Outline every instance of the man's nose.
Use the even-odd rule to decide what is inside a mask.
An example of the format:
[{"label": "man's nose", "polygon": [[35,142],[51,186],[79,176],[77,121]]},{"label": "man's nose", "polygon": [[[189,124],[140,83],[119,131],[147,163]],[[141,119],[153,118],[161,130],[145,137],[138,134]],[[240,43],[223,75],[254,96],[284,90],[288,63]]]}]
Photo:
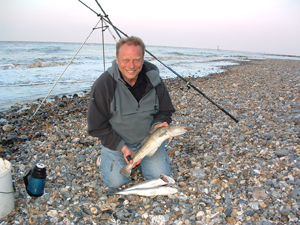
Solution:
[{"label": "man's nose", "polygon": [[134,68],[135,66],[134,61],[132,59],[130,62],[129,60],[129,65],[127,65],[131,68]]}]

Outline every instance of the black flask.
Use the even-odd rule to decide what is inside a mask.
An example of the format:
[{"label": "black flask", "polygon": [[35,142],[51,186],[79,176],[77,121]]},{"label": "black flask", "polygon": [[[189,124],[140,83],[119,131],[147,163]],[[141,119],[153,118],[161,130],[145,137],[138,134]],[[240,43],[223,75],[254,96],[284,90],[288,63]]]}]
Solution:
[{"label": "black flask", "polygon": [[44,164],[42,163],[37,163],[32,171],[32,168],[24,178],[24,180],[26,188],[27,193],[31,196],[38,197],[43,195],[44,191],[46,176],[46,168]]}]

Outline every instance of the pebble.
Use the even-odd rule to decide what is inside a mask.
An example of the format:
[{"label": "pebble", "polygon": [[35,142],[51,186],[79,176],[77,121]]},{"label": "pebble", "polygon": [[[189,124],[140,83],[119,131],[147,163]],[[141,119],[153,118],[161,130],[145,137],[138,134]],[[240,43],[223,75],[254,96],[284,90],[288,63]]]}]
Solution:
[{"label": "pebble", "polygon": [[8,132],[12,131],[13,130],[13,126],[11,125],[5,125],[2,127],[3,131]]},{"label": "pebble", "polygon": [[[200,78],[192,77],[187,78],[191,83],[238,119],[239,123],[235,122],[206,99],[177,78],[165,80],[176,111],[173,116],[173,124],[188,125],[192,130],[179,138],[175,138],[170,144],[168,152],[171,161],[172,177],[176,182],[173,186],[179,190],[177,194],[170,196],[142,197],[133,195],[127,196],[110,196],[105,194],[110,190],[103,185],[99,168],[101,157],[98,140],[87,134],[86,116],[89,98],[89,91],[84,97],[70,96],[58,97],[42,106],[35,116],[31,118],[38,104],[27,104],[21,111],[14,108],[10,111],[0,113],[1,138],[0,143],[0,157],[9,160],[12,164],[12,172],[15,189],[15,208],[8,216],[0,219],[0,224],[172,224],[300,224],[300,218],[300,101],[300,63],[296,60],[267,59],[244,62],[239,65],[225,67],[226,71]],[[28,197],[22,177],[39,162],[43,162],[47,168],[47,176],[44,196],[37,198]],[[136,184],[144,180],[140,171],[133,170],[132,181],[123,188]]]},{"label": "pebble", "polygon": [[297,188],[295,189],[291,192],[292,199],[293,198],[297,200],[300,200],[300,188]]}]

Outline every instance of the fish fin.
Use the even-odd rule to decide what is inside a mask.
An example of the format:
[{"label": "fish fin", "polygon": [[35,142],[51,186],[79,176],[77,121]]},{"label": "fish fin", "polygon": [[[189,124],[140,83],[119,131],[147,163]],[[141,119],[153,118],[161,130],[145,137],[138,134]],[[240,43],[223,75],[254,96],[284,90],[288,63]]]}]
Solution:
[{"label": "fish fin", "polygon": [[160,128],[161,127],[156,127],[158,128],[154,128],[149,131],[150,134],[154,133],[156,130]]},{"label": "fish fin", "polygon": [[129,178],[131,174],[133,164],[129,163],[123,167],[120,171],[120,174],[124,175],[125,177]]},{"label": "fish fin", "polygon": [[158,128],[154,128],[149,131],[150,135],[147,136],[147,137],[142,140],[141,145],[142,146],[147,140],[151,134],[153,134],[159,127]]},{"label": "fish fin", "polygon": [[168,142],[165,147],[168,147],[173,138],[174,137],[171,137],[167,139],[168,141]]},{"label": "fish fin", "polygon": [[159,134],[159,137],[162,137],[166,135],[167,133],[166,129],[165,131]]}]

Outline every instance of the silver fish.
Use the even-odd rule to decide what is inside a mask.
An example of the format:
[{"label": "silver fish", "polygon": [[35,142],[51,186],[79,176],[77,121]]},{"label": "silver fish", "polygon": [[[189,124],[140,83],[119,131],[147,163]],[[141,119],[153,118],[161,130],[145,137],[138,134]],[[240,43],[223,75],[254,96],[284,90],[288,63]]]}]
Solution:
[{"label": "silver fish", "polygon": [[129,178],[134,164],[145,157],[150,157],[154,155],[157,150],[165,140],[174,137],[181,135],[187,132],[190,128],[186,126],[177,126],[171,125],[167,127],[161,127],[154,129],[150,131],[151,134],[142,142],[141,147],[141,148],[132,154],[132,157],[133,163],[129,163],[120,170],[120,173],[128,178]]},{"label": "silver fish", "polygon": [[148,180],[142,182],[127,188],[121,191],[126,191],[135,189],[148,188],[152,188],[162,186],[169,186],[175,184],[175,180],[170,177],[166,175],[162,174],[160,178]]},{"label": "silver fish", "polygon": [[145,196],[150,196],[165,195],[169,195],[177,193],[179,191],[175,188],[171,187],[161,186],[162,187],[146,188],[137,188],[135,189],[118,191],[113,193],[108,193],[111,194],[128,195],[132,194],[136,195]]}]

